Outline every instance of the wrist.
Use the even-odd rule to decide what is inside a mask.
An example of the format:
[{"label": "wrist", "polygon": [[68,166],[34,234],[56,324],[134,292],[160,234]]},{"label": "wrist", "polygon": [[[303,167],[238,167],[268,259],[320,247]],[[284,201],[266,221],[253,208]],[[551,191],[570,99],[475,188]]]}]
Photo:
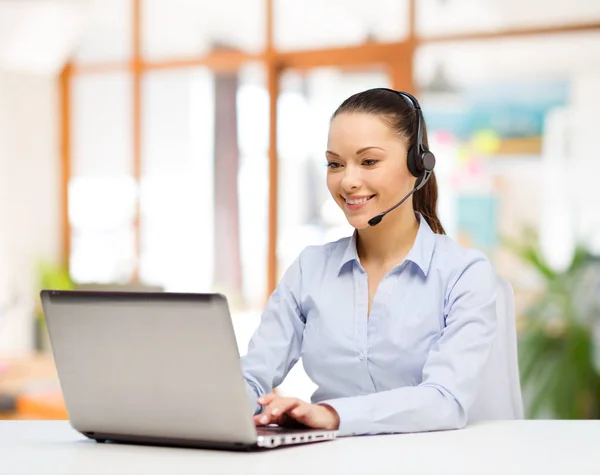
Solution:
[{"label": "wrist", "polygon": [[339,429],[340,422],[340,418],[338,412],[331,406],[327,404],[323,403],[324,404],[317,404],[326,410],[328,414],[331,421],[331,422],[332,423],[328,424],[328,429],[336,430]]}]

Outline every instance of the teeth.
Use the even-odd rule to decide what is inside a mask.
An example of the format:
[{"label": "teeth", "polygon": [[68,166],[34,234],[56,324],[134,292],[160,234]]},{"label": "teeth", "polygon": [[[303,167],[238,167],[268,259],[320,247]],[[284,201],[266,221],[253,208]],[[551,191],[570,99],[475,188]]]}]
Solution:
[{"label": "teeth", "polygon": [[368,198],[364,198],[355,200],[347,200],[347,203],[350,204],[357,204],[362,203],[367,201],[372,198],[370,197],[366,197]]}]

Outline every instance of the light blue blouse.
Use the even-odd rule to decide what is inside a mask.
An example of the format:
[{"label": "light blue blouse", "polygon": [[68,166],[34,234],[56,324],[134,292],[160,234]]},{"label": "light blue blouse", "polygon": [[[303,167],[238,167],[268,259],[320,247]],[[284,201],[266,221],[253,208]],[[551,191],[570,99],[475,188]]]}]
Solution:
[{"label": "light blue blouse", "polygon": [[250,341],[247,354],[240,359],[250,401],[256,412],[261,411],[256,399],[279,385],[301,356],[307,374],[318,388],[311,397],[311,403],[327,403],[336,409],[340,417],[339,435],[351,435],[438,430],[460,428],[466,426],[469,409],[477,394],[479,378],[487,360],[496,331],[496,278],[490,262],[481,252],[463,248],[447,236],[434,234],[422,216],[418,215],[420,224],[414,245],[404,261],[390,270],[382,280],[373,299],[371,312],[368,316],[368,281],[356,251],[356,235],[323,245],[306,247],[287,270],[268,301],[259,326]]}]

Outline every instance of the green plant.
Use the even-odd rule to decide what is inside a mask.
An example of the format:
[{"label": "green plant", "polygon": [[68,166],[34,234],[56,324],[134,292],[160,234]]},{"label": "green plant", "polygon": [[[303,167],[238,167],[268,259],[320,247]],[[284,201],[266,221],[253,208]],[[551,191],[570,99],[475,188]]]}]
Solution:
[{"label": "green plant", "polygon": [[570,266],[561,271],[553,270],[539,250],[537,234],[527,229],[522,240],[518,242],[506,241],[510,248],[541,277],[542,291],[522,315],[522,325],[519,332],[519,362],[523,391],[527,401],[526,416],[531,418],[550,413],[555,419],[600,419],[600,371],[595,361],[596,350],[594,343],[594,337],[600,323],[600,257],[592,254],[581,245],[576,246]]},{"label": "green plant", "polygon": [[36,270],[37,280],[35,292],[36,292],[35,298],[36,304],[35,316],[37,321],[45,328],[45,321],[39,296],[39,292],[43,289],[64,290],[70,290],[75,289],[75,285],[71,278],[68,268],[64,265],[45,260],[42,260],[37,263]]}]

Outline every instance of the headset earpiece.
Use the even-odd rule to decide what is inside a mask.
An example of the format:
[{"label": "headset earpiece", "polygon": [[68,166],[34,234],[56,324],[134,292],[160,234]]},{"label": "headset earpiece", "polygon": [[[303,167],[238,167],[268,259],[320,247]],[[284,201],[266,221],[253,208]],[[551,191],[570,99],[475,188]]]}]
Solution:
[{"label": "headset earpiece", "polygon": [[407,164],[408,168],[412,175],[416,177],[420,177],[423,172],[422,167],[419,167],[419,163],[420,161],[417,155],[415,146],[411,146],[408,151],[407,156]]},{"label": "headset earpiece", "polygon": [[431,172],[435,166],[435,157],[433,153],[425,149],[420,153],[415,153],[416,147],[412,146],[409,150],[407,156],[407,162],[408,168],[412,175],[416,177],[420,177],[426,172]]},{"label": "headset earpiece", "polygon": [[426,149],[421,153],[420,161],[422,168],[423,172],[429,172],[433,171],[434,167],[435,167],[436,161],[435,157],[433,153]]}]

